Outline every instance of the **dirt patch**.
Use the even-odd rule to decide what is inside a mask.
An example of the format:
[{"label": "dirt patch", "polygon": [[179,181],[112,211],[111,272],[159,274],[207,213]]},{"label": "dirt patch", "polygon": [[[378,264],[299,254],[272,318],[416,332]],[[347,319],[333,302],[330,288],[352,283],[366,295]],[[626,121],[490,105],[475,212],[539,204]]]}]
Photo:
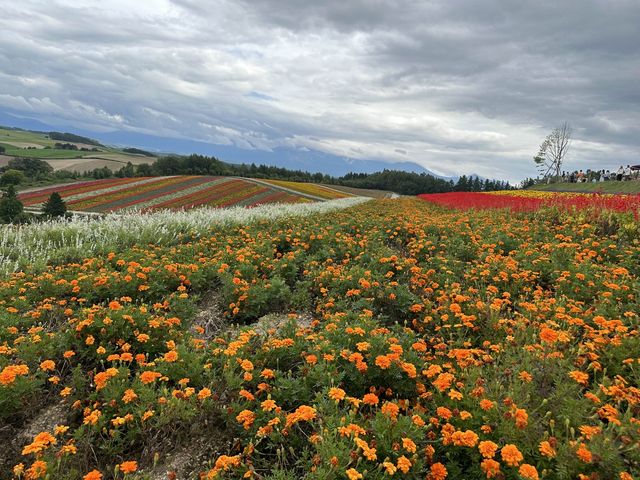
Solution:
[{"label": "dirt patch", "polygon": [[147,448],[142,452],[142,457],[155,458],[152,467],[146,468],[144,473],[152,480],[172,480],[195,479],[199,478],[199,473],[207,470],[220,455],[233,455],[239,453],[240,442],[226,427],[227,418],[222,408],[229,400],[223,391],[216,403],[216,407],[194,419],[185,430],[171,432],[163,430],[154,438],[149,439]]},{"label": "dirt patch", "polygon": [[0,166],[7,166],[10,160],[11,160],[15,157],[4,155],[0,155]]},{"label": "dirt patch", "polygon": [[2,446],[0,448],[0,478],[10,478],[7,476],[14,465],[23,460],[21,453],[24,446],[32,442],[34,437],[39,433],[45,431],[52,433],[54,428],[58,425],[66,424],[66,406],[62,403],[57,403],[43,409],[29,422],[23,427],[18,429],[9,425],[0,426],[0,442]]},{"label": "dirt patch", "polygon": [[217,336],[225,330],[228,326],[228,322],[223,315],[223,311],[220,305],[221,299],[219,292],[215,290],[211,290],[203,296],[198,306],[199,310],[193,321],[193,326],[200,327],[205,331],[200,335],[204,340],[209,340]]},{"label": "dirt patch", "polygon": [[112,170],[117,170],[123,167],[123,163],[113,160],[85,158],[82,159],[75,158],[71,159],[47,159],[48,162],[56,171],[60,170],[77,171],[82,173],[96,169],[106,167]]},{"label": "dirt patch", "polygon": [[255,323],[251,325],[253,330],[260,335],[269,335],[283,328],[293,319],[299,328],[310,328],[313,320],[312,316],[309,314],[299,314],[294,317],[292,317],[287,314],[275,314],[269,314],[262,317]]},{"label": "dirt patch", "polygon": [[62,403],[57,403],[44,409],[23,428],[16,437],[16,441],[27,443],[31,442],[36,435],[41,432],[46,431],[51,433],[56,426],[65,424],[66,420],[66,406]]}]

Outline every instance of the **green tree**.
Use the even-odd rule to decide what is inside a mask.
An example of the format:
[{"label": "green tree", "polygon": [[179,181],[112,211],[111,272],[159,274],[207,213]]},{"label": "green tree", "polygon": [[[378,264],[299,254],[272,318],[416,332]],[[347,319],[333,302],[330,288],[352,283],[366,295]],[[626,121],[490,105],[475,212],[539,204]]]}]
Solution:
[{"label": "green tree", "polygon": [[45,176],[53,172],[53,167],[43,160],[34,158],[14,158],[8,162],[8,168],[23,171],[26,176],[29,177]]},{"label": "green tree", "polygon": [[5,151],[5,147],[1,145],[0,146],[0,154],[3,154]]},{"label": "green tree", "polygon": [[9,169],[4,172],[0,178],[0,186],[18,185],[23,182],[26,178],[22,171],[13,169]]},{"label": "green tree", "polygon": [[10,184],[5,191],[0,203],[0,219],[7,223],[11,222],[21,215],[24,209],[24,206],[17,197],[14,186]]},{"label": "green tree", "polygon": [[59,217],[64,216],[67,211],[67,207],[66,204],[58,192],[53,192],[45,203],[43,204],[42,211],[43,214],[52,217]]}]

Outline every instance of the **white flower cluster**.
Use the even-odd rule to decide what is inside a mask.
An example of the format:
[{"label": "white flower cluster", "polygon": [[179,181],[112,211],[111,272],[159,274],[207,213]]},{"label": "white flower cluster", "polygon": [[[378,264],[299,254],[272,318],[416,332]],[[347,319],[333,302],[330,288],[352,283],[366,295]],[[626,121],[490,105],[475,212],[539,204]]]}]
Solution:
[{"label": "white flower cluster", "polygon": [[351,197],[323,202],[299,204],[271,204],[250,208],[237,207],[225,209],[203,208],[181,211],[160,211],[149,214],[134,213],[110,214],[102,218],[77,217],[69,221],[57,220],[25,225],[10,225],[0,226],[0,273],[40,269],[52,261],[76,261],[100,253],[121,250],[135,244],[170,244],[177,241],[182,233],[196,236],[207,233],[212,227],[229,225],[246,224],[262,220],[274,220],[290,217],[298,217],[324,213],[357,205],[371,199],[363,197]]}]

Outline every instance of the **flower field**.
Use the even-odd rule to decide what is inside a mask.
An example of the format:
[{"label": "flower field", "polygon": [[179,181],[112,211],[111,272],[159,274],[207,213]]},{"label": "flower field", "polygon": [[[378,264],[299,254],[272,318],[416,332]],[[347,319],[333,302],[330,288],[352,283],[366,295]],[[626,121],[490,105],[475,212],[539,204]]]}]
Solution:
[{"label": "flower field", "polygon": [[344,198],[352,196],[348,193],[320,185],[311,183],[298,182],[278,180],[264,180],[264,182],[273,185],[286,188],[300,193],[307,194],[320,199],[333,199]]},{"label": "flower field", "polygon": [[[69,210],[105,213],[135,210],[152,211],[166,209],[185,209],[197,207],[211,207],[222,208],[234,206],[253,207],[259,205],[273,203],[297,203],[317,200],[303,193],[271,186],[263,182],[259,183],[245,179],[229,177],[191,176],[170,176],[166,177],[151,177],[119,178],[91,181],[47,188],[20,194],[19,199],[27,206],[40,206],[52,192],[57,191],[66,202]],[[337,195],[323,198],[342,198],[349,195]]]},{"label": "flower field", "polygon": [[565,210],[569,209],[626,212],[640,213],[640,195],[628,195],[581,193],[571,193],[525,190],[510,190],[512,191],[482,192],[457,192],[437,194],[425,194],[417,196],[426,201],[448,207],[462,209],[508,208],[515,211],[536,211],[544,207],[553,207]]},{"label": "flower field", "polygon": [[[48,265],[3,275],[0,281],[0,435],[0,478],[85,480],[116,479],[388,479],[640,479],[640,339],[639,334],[640,246],[637,221],[631,214],[585,209],[581,214],[543,205],[542,210],[486,208],[459,199],[455,210],[416,198],[338,204],[347,208],[267,218],[256,215],[240,223],[211,223],[150,241],[88,251],[85,257],[47,255]],[[79,237],[59,232],[57,249]],[[483,195],[508,206],[510,195]],[[44,421],[41,412],[57,412]]]}]

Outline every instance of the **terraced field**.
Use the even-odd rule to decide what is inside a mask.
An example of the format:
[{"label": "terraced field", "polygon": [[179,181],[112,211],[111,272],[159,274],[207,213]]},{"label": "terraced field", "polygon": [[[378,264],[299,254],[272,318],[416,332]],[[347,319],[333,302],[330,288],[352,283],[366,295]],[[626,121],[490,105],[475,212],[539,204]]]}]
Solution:
[{"label": "terraced field", "polygon": [[167,209],[175,210],[206,206],[210,207],[253,206],[272,203],[300,203],[317,199],[302,192],[271,186],[267,183],[232,177],[196,176],[168,176],[158,177],[118,178],[84,182],[41,189],[20,194],[19,198],[27,207],[40,207],[53,191],[58,192],[66,202],[69,210],[101,213],[136,210],[149,211]]}]

